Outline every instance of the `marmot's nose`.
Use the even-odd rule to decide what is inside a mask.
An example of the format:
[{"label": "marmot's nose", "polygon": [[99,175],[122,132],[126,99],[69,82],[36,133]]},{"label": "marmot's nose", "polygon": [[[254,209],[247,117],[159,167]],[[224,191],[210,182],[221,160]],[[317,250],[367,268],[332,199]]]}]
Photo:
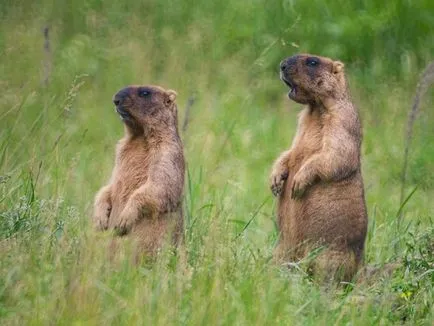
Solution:
[{"label": "marmot's nose", "polygon": [[129,92],[129,88],[127,87],[122,89],[116,93],[113,99],[113,103],[117,106],[121,104],[128,94]]},{"label": "marmot's nose", "polygon": [[294,68],[297,64],[297,60],[298,60],[300,56],[298,55],[293,55],[295,56],[288,57],[281,61],[280,66],[280,68],[282,72],[288,69],[294,69]]}]

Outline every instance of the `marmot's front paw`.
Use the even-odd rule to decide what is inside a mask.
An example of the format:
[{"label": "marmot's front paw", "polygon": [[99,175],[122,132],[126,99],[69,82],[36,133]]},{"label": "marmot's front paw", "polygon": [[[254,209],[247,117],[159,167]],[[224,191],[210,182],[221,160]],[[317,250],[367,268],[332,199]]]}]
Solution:
[{"label": "marmot's front paw", "polygon": [[114,229],[116,234],[120,236],[122,236],[128,234],[131,230],[138,218],[138,213],[137,209],[127,205],[121,213],[119,217],[119,221],[115,227]]},{"label": "marmot's front paw", "polygon": [[100,231],[102,231],[107,230],[108,226],[108,222],[109,220],[108,216],[94,216],[93,218],[94,226],[95,230]]},{"label": "marmot's front paw", "polygon": [[291,190],[291,198],[294,199],[298,199],[302,197],[306,190],[309,185],[308,175],[301,170],[300,171],[296,173],[293,179]]},{"label": "marmot's front paw", "polygon": [[287,167],[283,166],[279,166],[278,168],[274,168],[270,177],[270,187],[272,192],[274,196],[278,196],[282,193],[285,182],[287,180],[289,172]]},{"label": "marmot's front paw", "polygon": [[111,206],[107,205],[105,207],[101,207],[95,210],[93,218],[94,228],[98,231],[103,231],[108,229],[109,218],[111,210]]}]

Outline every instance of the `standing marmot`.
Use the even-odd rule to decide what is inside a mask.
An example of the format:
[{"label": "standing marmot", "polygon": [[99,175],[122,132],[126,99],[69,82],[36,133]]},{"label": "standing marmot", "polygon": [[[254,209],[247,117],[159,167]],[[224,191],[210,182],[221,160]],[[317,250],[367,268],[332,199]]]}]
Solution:
[{"label": "standing marmot", "polygon": [[140,251],[152,256],[160,248],[169,233],[176,244],[182,236],[183,232],[182,198],[185,166],[182,143],[178,134],[177,119],[176,92],[156,86],[130,86],[119,91],[114,97],[113,101],[116,106],[116,110],[125,124],[125,135],[117,145],[115,165],[110,182],[100,190],[96,196],[94,207],[94,223],[97,230],[114,229],[120,235],[130,233],[138,243]]},{"label": "standing marmot", "polygon": [[297,132],[291,148],[282,154],[275,163],[271,175],[271,188],[274,195],[278,196],[278,226],[281,233],[275,256],[279,261],[299,260],[315,249],[319,249],[319,253],[311,266],[314,272],[322,278],[335,278],[349,281],[355,274],[362,259],[367,227],[367,217],[360,161],[360,150],[362,138],[361,125],[356,108],[352,104],[348,91],[342,63],[327,58],[304,54],[290,57],[282,61],[280,65],[282,81],[290,87],[289,99],[308,106],[300,113]]}]

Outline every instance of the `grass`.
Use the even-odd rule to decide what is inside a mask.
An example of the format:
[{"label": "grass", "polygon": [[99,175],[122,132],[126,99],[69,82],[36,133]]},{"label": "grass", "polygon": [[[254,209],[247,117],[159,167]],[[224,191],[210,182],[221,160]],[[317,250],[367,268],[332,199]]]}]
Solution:
[{"label": "grass", "polygon": [[[244,325],[289,324],[293,325],[390,324],[431,325],[434,318],[434,237],[433,194],[434,116],[432,87],[420,101],[419,114],[414,123],[404,194],[408,199],[402,207],[400,194],[407,121],[419,75],[434,56],[432,1],[382,3],[378,1],[341,2],[326,5],[323,1],[173,2],[102,1],[92,0],[74,2],[42,0],[38,4],[23,0],[0,4],[0,188],[0,323],[5,325],[40,324],[195,324]],[[289,271],[269,262],[277,236],[274,212],[275,202],[268,188],[268,175],[274,159],[291,143],[300,106],[289,101],[277,74],[279,60],[296,52],[312,52],[344,60],[353,96],[364,124],[363,171],[370,220],[365,259],[367,266],[380,266],[397,261],[398,267],[391,276],[377,275],[370,282],[328,292],[308,279],[302,270]],[[189,124],[182,134],[188,166],[184,205],[186,214],[186,255],[177,258],[167,250],[154,266],[132,266],[128,259],[128,243],[117,261],[107,260],[110,235],[94,233],[88,221],[95,192],[105,183],[113,167],[114,145],[124,131],[111,103],[111,96],[124,85],[148,82],[177,90],[181,126],[189,109]],[[44,27],[49,27],[49,50],[44,50]]]}]

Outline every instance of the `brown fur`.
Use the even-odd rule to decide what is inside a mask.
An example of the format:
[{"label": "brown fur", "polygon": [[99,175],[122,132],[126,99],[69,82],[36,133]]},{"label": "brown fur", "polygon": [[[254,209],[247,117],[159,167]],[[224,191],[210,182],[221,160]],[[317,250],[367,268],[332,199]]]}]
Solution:
[{"label": "brown fur", "polygon": [[117,144],[115,166],[109,184],[101,188],[95,199],[93,220],[97,230],[114,229],[118,235],[130,234],[137,241],[137,245],[141,252],[153,256],[162,245],[165,239],[170,235],[175,244],[181,240],[183,232],[183,218],[181,201],[183,191],[185,166],[182,143],[178,134],[177,119],[177,108],[175,102],[176,92],[156,86],[130,86],[119,91],[114,98],[116,109],[125,125],[125,135]]},{"label": "brown fur", "polygon": [[281,62],[281,78],[290,88],[289,98],[299,103],[308,104],[299,115],[297,132],[290,149],[282,154],[275,163],[271,175],[271,189],[278,198],[278,225],[280,232],[280,239],[274,255],[278,261],[298,261],[306,257],[312,250],[320,248],[316,257],[311,265],[313,272],[323,278],[349,281],[355,275],[362,260],[367,227],[367,217],[360,161],[360,150],[362,138],[362,130],[357,111],[350,100],[342,63],[326,58],[304,54],[287,58]]}]

